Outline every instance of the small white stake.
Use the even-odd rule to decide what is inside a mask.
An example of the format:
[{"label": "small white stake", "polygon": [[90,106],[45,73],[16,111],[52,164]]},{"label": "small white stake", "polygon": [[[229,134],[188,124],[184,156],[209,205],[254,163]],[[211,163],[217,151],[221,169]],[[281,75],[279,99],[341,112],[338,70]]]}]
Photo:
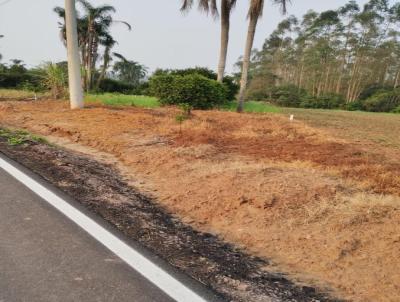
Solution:
[{"label": "small white stake", "polygon": [[294,115],[292,115],[294,114],[290,115],[290,122],[293,122],[294,120]]}]

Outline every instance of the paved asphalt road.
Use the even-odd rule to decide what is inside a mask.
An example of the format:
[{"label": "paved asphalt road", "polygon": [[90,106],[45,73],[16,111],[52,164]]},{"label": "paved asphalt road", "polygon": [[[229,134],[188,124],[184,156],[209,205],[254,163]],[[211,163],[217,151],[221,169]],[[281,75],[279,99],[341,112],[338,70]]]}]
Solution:
[{"label": "paved asphalt road", "polygon": [[37,302],[80,301],[89,302],[94,301],[143,302],[147,301],[162,302],[173,301],[155,286],[150,283],[85,232],[20,183],[8,175],[0,167],[0,302]]}]

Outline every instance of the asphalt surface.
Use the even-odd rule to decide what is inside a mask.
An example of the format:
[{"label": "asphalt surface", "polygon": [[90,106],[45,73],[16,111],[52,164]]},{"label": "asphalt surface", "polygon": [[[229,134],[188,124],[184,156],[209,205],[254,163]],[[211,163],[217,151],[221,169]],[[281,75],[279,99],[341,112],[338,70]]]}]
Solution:
[{"label": "asphalt surface", "polygon": [[0,302],[22,302],[94,301],[126,301],[143,302],[147,301],[162,302],[174,301],[118,258],[85,232],[0,168]]}]

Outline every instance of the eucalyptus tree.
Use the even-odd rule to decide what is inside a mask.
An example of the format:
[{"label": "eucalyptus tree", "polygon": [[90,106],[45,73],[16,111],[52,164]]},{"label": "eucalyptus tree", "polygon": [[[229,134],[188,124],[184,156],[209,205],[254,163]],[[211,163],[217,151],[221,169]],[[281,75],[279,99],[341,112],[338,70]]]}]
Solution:
[{"label": "eucalyptus tree", "polygon": [[266,40],[262,49],[253,56],[250,66],[251,79],[248,91],[249,95],[267,97],[271,87],[290,85],[297,87],[299,91],[304,90],[310,95],[318,97],[334,94],[342,96],[349,102],[355,101],[369,87],[398,87],[400,83],[400,4],[389,6],[390,2],[383,0],[370,0],[364,7],[360,7],[356,1],[351,1],[336,10],[331,10],[319,13],[312,11],[307,12],[300,21],[294,21],[292,16],[280,23],[277,28]]},{"label": "eucalyptus tree", "polygon": [[[78,38],[81,54],[81,58],[84,69],[84,78],[83,80],[86,90],[93,88],[93,82],[96,63],[99,57],[99,47],[103,45],[108,52],[109,50],[110,44],[115,45],[115,43],[104,43],[111,36],[110,31],[111,26],[116,23],[121,23],[127,26],[128,30],[131,30],[131,26],[127,22],[114,20],[113,15],[116,11],[115,7],[109,5],[93,6],[88,0],[77,0],[83,9],[83,14],[78,15],[77,28],[78,26]],[[60,24],[62,38],[65,39],[65,10],[60,7],[56,7],[54,10],[64,22]]]},{"label": "eucalyptus tree", "polygon": [[[220,49],[217,74],[217,80],[222,83],[225,73],[228,50],[229,43],[230,29],[230,22],[231,14],[236,4],[237,0],[220,0],[220,13],[218,7],[217,0],[198,0],[199,9],[211,14],[215,18],[220,17],[221,34],[220,41]],[[185,12],[192,8],[194,0],[183,0],[181,10]]]},{"label": "eucalyptus tree", "polygon": [[[245,94],[247,86],[251,55],[254,41],[255,34],[258,22],[261,17],[262,16],[265,2],[264,0],[250,0],[248,15],[249,22],[248,26],[248,30],[245,48],[243,59],[242,68],[242,73],[240,83],[240,87],[238,104],[237,111],[243,113]],[[287,3],[291,0],[273,0],[273,2],[279,5],[283,14],[285,15],[286,11]]]}]

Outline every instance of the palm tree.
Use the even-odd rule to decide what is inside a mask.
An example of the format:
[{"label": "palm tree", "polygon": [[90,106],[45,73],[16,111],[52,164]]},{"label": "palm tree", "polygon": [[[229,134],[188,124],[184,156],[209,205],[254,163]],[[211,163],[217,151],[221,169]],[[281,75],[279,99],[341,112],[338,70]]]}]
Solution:
[{"label": "palm tree", "polygon": [[137,62],[128,60],[122,55],[117,53],[113,53],[114,56],[120,60],[114,64],[112,72],[115,78],[123,82],[136,86],[138,86],[141,82],[147,75],[147,68],[143,65],[142,65]]},{"label": "palm tree", "polygon": [[83,6],[85,13],[85,18],[87,21],[87,42],[86,44],[87,48],[85,52],[86,56],[85,60],[86,78],[86,89],[89,90],[92,88],[93,75],[93,71],[97,60],[98,52],[98,48],[100,36],[104,35],[105,32],[107,32],[113,21],[111,14],[116,12],[116,9],[112,6],[108,5],[104,5],[97,7],[95,7],[86,0],[77,0]]},{"label": "palm tree", "polygon": [[[220,6],[221,16],[221,41],[218,68],[217,75],[217,81],[222,82],[224,77],[227,57],[228,47],[229,42],[230,22],[230,18],[232,11],[236,4],[237,0],[221,0]],[[216,0],[198,0],[199,9],[212,14],[216,19],[219,15]],[[182,6],[181,10],[185,12],[192,8],[194,0],[183,0]]]},{"label": "palm tree", "polygon": [[104,48],[103,60],[103,64],[97,82],[96,86],[98,89],[107,72],[107,70],[112,59],[111,54],[111,50],[117,43],[112,36],[107,34],[108,35],[106,35],[100,39],[100,43]]},{"label": "palm tree", "polygon": [[[250,5],[248,13],[248,17],[249,21],[247,37],[245,48],[245,52],[243,57],[242,68],[242,72],[240,84],[239,100],[238,103],[237,112],[243,112],[245,95],[246,90],[248,81],[248,75],[250,63],[250,59],[253,46],[256,29],[258,21],[262,16],[265,0],[250,0]],[[286,12],[287,4],[291,0],[273,0],[274,3],[280,5],[283,14],[287,13]]]},{"label": "palm tree", "polygon": [[[112,24],[119,23],[125,24],[130,31],[131,27],[127,22],[114,20],[112,14],[116,12],[116,10],[113,6],[107,5],[103,5],[96,7],[86,0],[77,0],[81,5],[84,11],[84,15],[82,17],[78,17],[78,37],[81,53],[82,64],[84,67],[84,86],[88,92],[92,87],[96,63],[99,57],[99,46],[104,46],[105,50],[109,53],[105,56],[109,55],[111,49],[115,44],[109,39],[111,36],[109,31]],[[60,23],[62,39],[65,39],[65,13],[64,9],[57,6],[54,10],[64,21],[64,23]]]},{"label": "palm tree", "polygon": [[223,82],[225,72],[227,57],[229,40],[230,24],[230,18],[232,10],[236,4],[237,0],[221,0],[221,37],[220,54],[217,74],[218,74],[217,80],[220,82]]}]

